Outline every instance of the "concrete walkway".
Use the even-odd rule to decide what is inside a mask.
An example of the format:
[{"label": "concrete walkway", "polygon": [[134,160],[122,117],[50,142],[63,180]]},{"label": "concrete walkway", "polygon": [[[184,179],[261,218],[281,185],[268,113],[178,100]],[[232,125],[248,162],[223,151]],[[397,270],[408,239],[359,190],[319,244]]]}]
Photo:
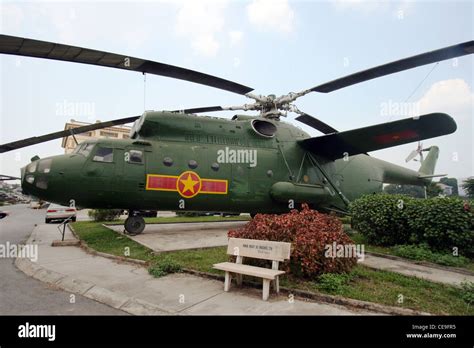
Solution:
[{"label": "concrete walkway", "polygon": [[[223,292],[223,282],[184,274],[175,274],[159,278],[152,278],[144,267],[127,264],[121,264],[103,257],[90,255],[78,247],[52,247],[50,242],[61,237],[55,225],[42,225],[36,226],[27,244],[38,244],[38,259],[36,263],[24,258],[18,258],[16,262],[17,267],[30,276],[71,292],[80,294],[132,314],[141,315],[153,314],[164,315],[262,315],[266,314],[293,315],[336,315],[375,314],[371,312],[367,312],[334,304],[320,303],[299,300],[289,301],[287,297],[271,294],[269,302],[261,301],[261,290],[249,288],[234,288],[228,293]],[[68,232],[66,238],[70,239],[75,238]]]},{"label": "concrete walkway", "polygon": [[454,271],[431,267],[423,265],[419,265],[408,261],[392,259],[388,258],[365,254],[365,259],[359,263],[369,267],[399,273],[404,275],[416,277],[439,283],[459,286],[461,282],[466,281],[474,282],[474,276],[460,273]]},{"label": "concrete walkway", "polygon": [[[151,224],[147,224],[143,233],[135,236],[128,236],[133,240],[157,252],[204,248],[222,246],[227,246],[228,240],[227,234],[230,229],[236,229],[241,227],[248,223],[248,221],[228,221],[224,222],[211,222],[189,223]],[[122,234],[125,228],[121,225],[110,225],[108,227]]]}]

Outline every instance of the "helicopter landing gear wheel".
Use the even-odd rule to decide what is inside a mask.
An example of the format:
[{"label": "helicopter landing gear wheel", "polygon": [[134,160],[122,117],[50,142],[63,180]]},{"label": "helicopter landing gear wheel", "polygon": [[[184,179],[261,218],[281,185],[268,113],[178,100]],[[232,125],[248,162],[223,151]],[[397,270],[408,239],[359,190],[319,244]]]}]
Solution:
[{"label": "helicopter landing gear wheel", "polygon": [[129,216],[125,221],[124,226],[126,231],[131,235],[136,235],[142,233],[144,229],[146,224],[142,216]]}]

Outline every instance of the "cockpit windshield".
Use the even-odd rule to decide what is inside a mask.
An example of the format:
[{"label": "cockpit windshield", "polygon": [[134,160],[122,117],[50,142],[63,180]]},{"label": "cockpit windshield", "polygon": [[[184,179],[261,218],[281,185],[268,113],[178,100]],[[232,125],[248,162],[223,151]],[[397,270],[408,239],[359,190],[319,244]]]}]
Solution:
[{"label": "cockpit windshield", "polygon": [[88,157],[91,151],[94,146],[94,144],[88,143],[81,143],[74,149],[73,153],[76,154],[80,154],[86,157]]}]

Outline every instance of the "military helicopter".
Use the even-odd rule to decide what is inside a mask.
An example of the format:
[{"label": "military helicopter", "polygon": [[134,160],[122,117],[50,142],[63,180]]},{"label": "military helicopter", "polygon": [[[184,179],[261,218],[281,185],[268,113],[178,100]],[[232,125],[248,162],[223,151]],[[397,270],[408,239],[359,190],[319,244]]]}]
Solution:
[{"label": "military helicopter", "polygon": [[[449,134],[456,131],[456,122],[444,113],[434,113],[347,131],[340,132],[322,121],[299,110],[293,102],[311,92],[328,93],[369,80],[424,65],[474,53],[474,40],[410,57],[355,73],[299,92],[280,96],[252,94],[252,88],[214,76],[183,68],[143,59],[67,45],[5,35],[0,35],[0,53],[87,64],[170,77],[217,88],[245,96],[254,102],[238,106],[213,106],[170,111],[147,111],[140,115],[88,125],[0,145],[1,153],[52,140],[107,127],[134,122],[129,139],[104,139],[85,141],[78,145],[73,153],[45,158],[33,157],[31,163],[21,169],[21,184],[24,192],[54,203],[91,208],[113,208],[129,210],[129,216],[125,222],[125,229],[132,234],[142,233],[146,222],[137,212],[141,210],[168,210],[273,213],[285,212],[304,202],[316,209],[346,213],[349,202],[363,194],[381,192],[384,183],[407,184],[424,186],[437,176],[434,172],[439,152],[438,146],[430,146],[419,170],[415,171],[369,156],[368,152]],[[256,116],[236,115],[231,119],[195,115],[220,110],[252,110],[258,112]],[[298,114],[297,120],[323,133],[314,138],[294,125],[281,120],[289,111]]]}]

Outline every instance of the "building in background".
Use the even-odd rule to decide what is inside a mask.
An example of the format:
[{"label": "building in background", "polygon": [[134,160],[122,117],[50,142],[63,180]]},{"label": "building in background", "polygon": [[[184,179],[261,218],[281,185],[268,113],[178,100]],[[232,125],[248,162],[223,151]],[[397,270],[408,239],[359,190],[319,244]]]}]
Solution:
[{"label": "building in background", "polygon": [[453,187],[439,182],[435,184],[442,190],[441,194],[448,196],[451,196],[453,193]]},{"label": "building in background", "polygon": [[[115,126],[111,127],[95,130],[84,133],[79,134],[75,134],[75,139],[76,137],[78,143],[82,142],[89,139],[109,138],[116,139],[128,139],[130,133],[131,127],[125,126]],[[65,149],[65,154],[71,153],[76,147],[76,143],[71,135],[63,138],[61,146]],[[71,119],[71,121],[65,124],[65,130],[73,129],[79,127],[92,124],[90,123],[82,122]]]}]

